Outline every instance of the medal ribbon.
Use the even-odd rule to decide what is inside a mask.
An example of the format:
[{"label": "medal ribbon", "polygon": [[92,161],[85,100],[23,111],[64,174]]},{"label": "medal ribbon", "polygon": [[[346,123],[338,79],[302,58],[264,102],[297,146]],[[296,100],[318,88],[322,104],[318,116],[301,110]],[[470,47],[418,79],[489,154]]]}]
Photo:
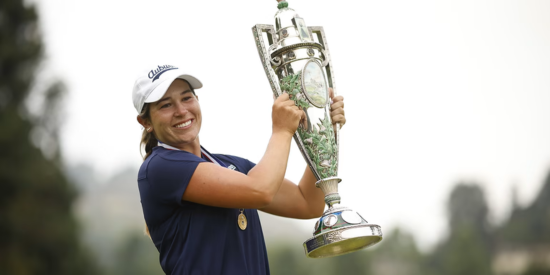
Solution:
[{"label": "medal ribbon", "polygon": [[[205,159],[213,163],[223,167],[228,168],[228,165],[227,165],[217,158],[211,155],[206,149],[201,146],[200,145],[202,157],[203,155]],[[169,150],[171,150],[182,151],[179,149],[174,147],[158,141],[158,146],[161,146]]]}]

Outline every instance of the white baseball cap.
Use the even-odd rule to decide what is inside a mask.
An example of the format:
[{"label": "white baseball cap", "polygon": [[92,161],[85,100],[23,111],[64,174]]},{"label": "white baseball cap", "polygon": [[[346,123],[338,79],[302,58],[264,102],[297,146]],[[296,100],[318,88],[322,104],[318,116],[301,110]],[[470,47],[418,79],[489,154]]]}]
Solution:
[{"label": "white baseball cap", "polygon": [[138,76],[134,84],[132,98],[133,96],[133,102],[138,114],[140,114],[145,103],[151,103],[160,100],[166,92],[168,88],[175,79],[182,79],[187,81],[193,89],[200,89],[203,85],[197,78],[185,73],[176,66],[170,65],[158,65],[141,72]]}]

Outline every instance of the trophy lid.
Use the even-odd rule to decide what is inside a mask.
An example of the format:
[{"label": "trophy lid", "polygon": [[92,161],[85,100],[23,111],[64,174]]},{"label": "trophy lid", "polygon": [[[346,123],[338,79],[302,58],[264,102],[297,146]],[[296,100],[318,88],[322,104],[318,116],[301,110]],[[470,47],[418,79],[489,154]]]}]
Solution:
[{"label": "trophy lid", "polygon": [[288,7],[288,2],[282,0],[278,0],[278,9],[279,9],[275,15],[275,23],[276,31],[278,39],[277,40],[281,46],[288,46],[300,43],[309,42],[314,42],[312,37],[303,19],[299,17],[295,10]]},{"label": "trophy lid", "polygon": [[288,7],[288,2],[281,0],[282,1],[278,1],[278,10],[276,14],[275,13],[275,18],[276,30],[278,31],[282,28],[292,26],[292,22],[291,21],[296,15],[296,13],[294,9]]}]

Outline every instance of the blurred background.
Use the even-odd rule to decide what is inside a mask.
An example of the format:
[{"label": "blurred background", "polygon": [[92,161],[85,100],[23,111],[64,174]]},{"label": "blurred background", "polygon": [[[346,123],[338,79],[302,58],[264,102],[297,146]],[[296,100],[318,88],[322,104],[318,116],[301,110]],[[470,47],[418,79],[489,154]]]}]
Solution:
[{"label": "blurred background", "polygon": [[[334,258],[315,260],[304,257],[302,242],[311,236],[315,220],[299,221],[261,214],[272,274],[500,274],[519,275],[550,274],[550,2],[545,0],[515,1],[370,1],[350,2],[289,0],[289,5],[311,26],[323,26],[329,43],[338,84],[337,92],[345,96],[347,123],[341,133],[340,169],[342,202],[384,229],[384,240],[373,248]],[[135,75],[152,64],[176,64],[203,81],[205,87],[198,91],[204,119],[200,142],[211,152],[237,155],[259,162],[269,138],[272,96],[253,41],[251,27],[256,24],[274,24],[275,0],[212,1],[2,0],[0,8],[0,274],[161,274],[156,248],[143,232],[144,223],[136,183],[137,171],[142,160],[139,150],[141,131],[131,100],[131,90]],[[293,144],[286,177],[298,183],[306,164]]]}]

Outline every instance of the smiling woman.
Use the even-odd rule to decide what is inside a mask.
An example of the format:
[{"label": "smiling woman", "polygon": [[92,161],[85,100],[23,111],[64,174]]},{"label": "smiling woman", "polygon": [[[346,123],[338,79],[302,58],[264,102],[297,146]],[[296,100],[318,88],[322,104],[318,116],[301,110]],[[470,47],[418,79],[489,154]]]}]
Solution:
[{"label": "smiling woman", "polygon": [[142,116],[138,116],[138,122],[151,131],[156,130],[155,135],[157,139],[186,151],[190,151],[194,141],[198,138],[198,134],[201,126],[201,112],[198,99],[188,81],[183,79],[177,78],[172,84],[161,99],[148,105],[149,116],[157,118],[154,120],[143,119]]},{"label": "smiling woman", "polygon": [[[200,144],[199,137],[202,121],[200,104],[194,90],[202,87],[202,83],[196,78],[181,71],[177,66],[163,65],[143,72],[134,84],[133,97],[134,105],[139,114],[137,120],[144,128],[142,141],[146,154],[138,174],[138,183],[144,217],[152,240],[160,253],[160,263],[166,274],[270,274],[264,240],[257,209],[280,216],[305,219],[321,216],[324,208],[324,193],[315,187],[316,178],[307,167],[298,186],[284,178],[292,137],[304,115],[286,93],[275,100],[272,110],[272,134],[265,153],[259,163],[255,164],[243,158],[219,154],[211,154]],[[342,97],[335,97],[333,105],[333,123],[345,123]]]}]

